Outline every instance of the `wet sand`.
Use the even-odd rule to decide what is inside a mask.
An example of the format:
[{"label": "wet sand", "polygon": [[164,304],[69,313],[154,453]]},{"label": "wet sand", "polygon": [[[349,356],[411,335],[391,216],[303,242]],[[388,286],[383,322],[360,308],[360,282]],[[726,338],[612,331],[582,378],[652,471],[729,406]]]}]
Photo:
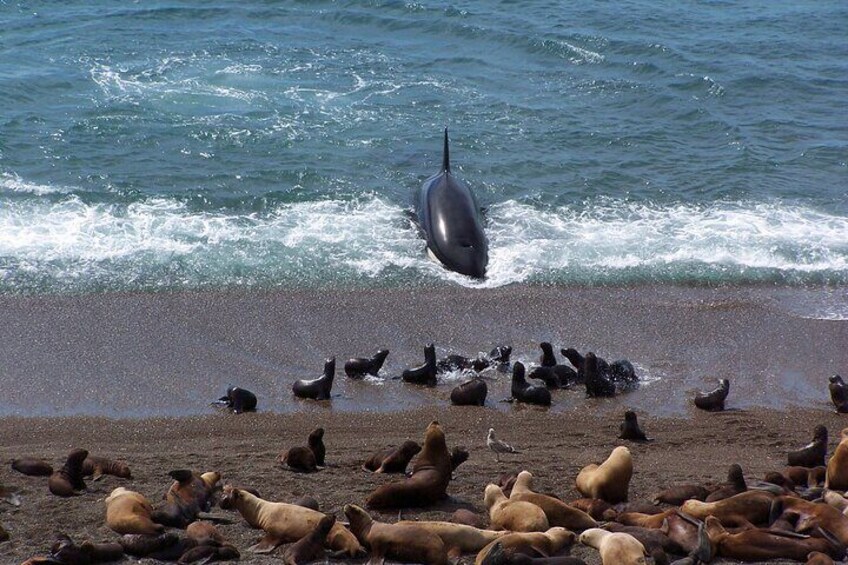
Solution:
[{"label": "wet sand", "polygon": [[[483,513],[482,495],[485,485],[505,472],[533,471],[539,490],[550,491],[568,501],[577,497],[573,481],[582,465],[603,460],[616,445],[628,444],[636,467],[629,494],[632,501],[647,500],[662,486],[679,481],[723,481],[730,463],[741,463],[747,478],[762,478],[766,471],[782,469],[787,451],[806,444],[816,423],[825,424],[831,432],[831,451],[847,417],[823,410],[780,411],[757,409],[733,410],[722,413],[693,413],[692,418],[659,418],[644,414],[639,417],[643,428],[656,441],[644,445],[617,440],[619,418],[604,417],[587,405],[561,414],[530,408],[507,412],[475,407],[446,407],[394,413],[362,414],[338,412],[275,414],[216,415],[174,419],[118,420],[84,417],[44,419],[6,418],[0,420],[3,443],[0,449],[0,484],[22,488],[23,504],[18,508],[1,505],[0,520],[13,536],[11,541],[0,544],[0,563],[16,563],[48,548],[56,532],[65,532],[77,539],[114,540],[118,537],[104,526],[104,498],[118,485],[140,491],[156,504],[171,483],[165,473],[174,468],[221,471],[225,482],[254,487],[268,500],[291,501],[304,494],[316,497],[324,511],[340,515],[344,503],[362,503],[373,489],[393,477],[372,475],[359,469],[363,461],[373,450],[411,438],[420,441],[427,423],[435,417],[444,425],[449,446],[466,445],[471,455],[447,490],[454,499],[428,510],[403,512],[407,518],[446,519],[455,508],[464,507]],[[71,447],[86,447],[94,454],[121,458],[130,463],[134,478],[129,481],[108,476],[97,482],[88,481],[89,491],[80,497],[61,499],[48,493],[45,478],[26,477],[9,469],[9,460],[20,455],[42,456],[58,466]],[[304,444],[306,435],[319,424],[326,429],[327,469],[310,475],[296,474],[278,467],[275,457],[289,447]],[[233,520],[220,529],[241,550],[245,563],[279,563],[279,556],[256,556],[244,550],[260,538],[236,513],[215,508],[212,514]],[[501,438],[523,451],[522,455],[504,456],[499,464],[485,445],[485,432],[492,425]],[[571,551],[591,564],[601,563],[595,551],[577,546]],[[397,520],[397,512],[373,514],[384,521]]]}]

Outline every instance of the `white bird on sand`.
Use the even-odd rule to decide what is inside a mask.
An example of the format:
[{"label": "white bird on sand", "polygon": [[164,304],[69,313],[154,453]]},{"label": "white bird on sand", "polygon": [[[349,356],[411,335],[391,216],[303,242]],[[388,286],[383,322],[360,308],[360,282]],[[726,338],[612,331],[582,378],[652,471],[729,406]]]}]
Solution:
[{"label": "white bird on sand", "polygon": [[502,441],[495,438],[494,429],[491,427],[488,431],[487,442],[486,440],[487,445],[496,455],[498,462],[500,454],[505,453],[520,454],[521,452],[517,450],[510,445]]}]

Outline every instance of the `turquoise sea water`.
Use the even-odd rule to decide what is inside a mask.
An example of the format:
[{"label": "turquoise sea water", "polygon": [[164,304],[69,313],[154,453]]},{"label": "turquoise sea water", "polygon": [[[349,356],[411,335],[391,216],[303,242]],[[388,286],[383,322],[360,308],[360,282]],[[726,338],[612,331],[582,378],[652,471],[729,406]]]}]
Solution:
[{"label": "turquoise sea water", "polygon": [[[0,3],[0,293],[48,293],[232,287],[355,287],[433,284],[499,286],[517,282],[571,284],[714,284],[845,285],[848,275],[848,5],[843,2],[558,2],[527,0],[520,2],[126,2]],[[451,128],[453,166],[487,208],[490,259],[489,278],[479,283],[451,273],[430,262],[407,214],[414,189],[438,168],[444,126]]]}]

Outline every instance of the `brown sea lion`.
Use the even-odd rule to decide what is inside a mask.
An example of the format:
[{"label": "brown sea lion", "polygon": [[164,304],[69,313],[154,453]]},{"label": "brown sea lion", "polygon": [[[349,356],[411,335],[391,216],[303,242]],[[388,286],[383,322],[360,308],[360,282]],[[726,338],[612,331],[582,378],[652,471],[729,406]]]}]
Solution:
[{"label": "brown sea lion", "polygon": [[521,554],[529,556],[539,556],[548,557],[554,555],[574,543],[576,537],[574,533],[562,527],[554,527],[542,532],[525,532],[521,533],[511,532],[491,542],[481,549],[475,559],[475,565],[479,565],[486,562],[491,552],[497,544],[510,554]]},{"label": "brown sea lion", "polygon": [[106,474],[126,479],[132,479],[131,472],[126,462],[112,460],[107,458],[94,456],[89,455],[83,462],[82,471],[84,476],[93,476],[93,480],[97,481]]},{"label": "brown sea lion", "polygon": [[66,565],[91,565],[112,562],[123,559],[124,551],[120,544],[114,543],[94,543],[90,541],[85,541],[79,544],[75,543],[68,535],[60,534],[57,540],[52,544],[50,555],[45,558],[34,558],[33,563],[48,563]]},{"label": "brown sea lion", "polygon": [[607,520],[611,518],[605,517],[605,513],[611,510],[613,515],[617,514],[612,505],[607,502],[600,499],[586,498],[579,498],[568,503],[570,505],[583,511],[593,518],[595,520]]},{"label": "brown sea lion", "polygon": [[629,526],[635,526],[644,528],[657,529],[662,528],[667,518],[677,512],[677,509],[672,508],[656,514],[649,514],[637,512],[621,512],[614,518],[618,523]]},{"label": "brown sea lion", "polygon": [[848,490],[848,428],[844,428],[841,433],[841,439],[828,462],[824,487],[826,488],[844,491]]},{"label": "brown sea lion", "polygon": [[355,505],[347,504],[344,508],[344,512],[350,523],[350,530],[362,544],[370,548],[371,562],[382,563],[386,558],[407,563],[419,563],[431,565],[446,565],[448,561],[447,551],[444,543],[438,535],[416,525],[383,523],[374,521],[365,510]]},{"label": "brown sea lion", "polygon": [[136,557],[146,557],[152,559],[164,561],[175,561],[179,559],[187,552],[197,547],[197,542],[191,538],[172,532],[168,532],[158,535],[134,534],[126,534],[121,537],[120,543],[126,554]]},{"label": "brown sea lion", "polygon": [[319,427],[312,431],[308,436],[307,445],[314,454],[316,463],[320,467],[325,466],[325,459],[326,449],[323,441],[324,433],[325,433],[323,428]]},{"label": "brown sea lion", "polygon": [[585,561],[576,557],[562,555],[551,557],[530,557],[522,553],[514,552],[510,550],[506,550],[500,542],[495,542],[484,559],[478,565],[586,565]]},{"label": "brown sea lion", "polygon": [[827,555],[823,553],[815,551],[810,553],[807,557],[806,565],[835,565],[833,559]]},{"label": "brown sea lion", "polygon": [[652,499],[655,504],[663,503],[678,506],[691,499],[704,501],[710,492],[707,488],[701,485],[692,483],[673,485],[656,494]]},{"label": "brown sea lion", "polygon": [[488,392],[488,388],[486,382],[478,376],[468,381],[457,386],[451,391],[450,400],[452,405],[461,406],[484,406]]},{"label": "brown sea lion", "polygon": [[[308,496],[303,496],[292,502],[292,504],[317,511],[320,511],[320,506],[317,500],[312,497]],[[259,497],[259,494],[255,492],[251,492],[256,496]]]},{"label": "brown sea lion", "polygon": [[451,516],[450,521],[457,524],[461,524],[471,526],[478,529],[488,529],[488,521],[483,516],[466,509],[457,509]]},{"label": "brown sea lion", "polygon": [[594,548],[599,551],[603,565],[647,565],[646,557],[647,552],[643,544],[631,535],[624,533],[613,533],[597,528],[591,528],[582,533],[579,538],[580,543]]},{"label": "brown sea lion", "polygon": [[299,446],[290,449],[278,457],[278,462],[282,465],[288,466],[293,471],[307,473],[315,472],[319,469],[313,451],[307,447]]},{"label": "brown sea lion", "polygon": [[498,485],[490,484],[485,488],[484,502],[489,512],[490,522],[493,529],[502,529],[517,532],[543,532],[549,529],[549,523],[544,511],[538,506],[529,502],[508,499]]},{"label": "brown sea lion", "polygon": [[464,447],[460,446],[454,446],[450,454],[450,459],[451,469],[454,473],[458,467],[463,463],[469,459],[470,453]]},{"label": "brown sea lion", "polygon": [[771,517],[777,519],[784,519],[796,525],[794,530],[800,533],[805,533],[813,530],[817,527],[831,534],[844,546],[848,546],[848,518],[837,509],[825,503],[815,503],[791,496],[775,497],[771,510]]},{"label": "brown sea lion", "polygon": [[366,504],[369,508],[393,508],[425,506],[435,503],[447,496],[446,489],[452,477],[451,459],[446,444],[444,432],[436,420],[429,424],[425,433],[422,450],[414,462],[411,476],[402,482],[395,482],[380,486],[367,497]]},{"label": "brown sea lion", "polygon": [[299,398],[318,400],[329,400],[333,383],[335,370],[335,357],[326,360],[322,377],[311,380],[307,380],[301,379],[294,382],[292,388],[294,395]]},{"label": "brown sea lion", "polygon": [[200,512],[210,512],[214,495],[218,488],[218,483],[221,477],[217,472],[196,473],[190,470],[175,470],[168,473],[174,480],[165,496],[165,503],[154,510],[152,517],[155,522],[167,526],[184,528],[196,520]]},{"label": "brown sea lion", "polygon": [[222,534],[212,522],[204,521],[195,521],[187,526],[186,531],[186,536],[194,540],[200,545],[221,545],[227,543]]},{"label": "brown sea lion", "polygon": [[475,528],[471,526],[448,522],[438,521],[398,521],[397,525],[415,525],[439,536],[443,542],[450,558],[457,558],[463,554],[480,551],[483,547],[507,534],[509,532]]},{"label": "brown sea lion", "polygon": [[537,493],[532,490],[533,484],[533,475],[527,471],[522,471],[518,475],[510,495],[509,500],[525,501],[537,505],[544,511],[550,526],[559,526],[574,530],[582,530],[599,526],[591,516],[581,510],[567,504],[559,499],[543,494]]},{"label": "brown sea lion", "polygon": [[164,529],[163,525],[152,522],[153,508],[144,496],[140,493],[123,488],[118,486],[105,500],[106,506],[106,525],[114,531],[120,534],[137,534],[152,535],[161,533]]},{"label": "brown sea lion", "polygon": [[837,413],[844,413],[848,412],[848,387],[840,375],[836,374],[829,378],[829,389],[831,400],[835,407]]},{"label": "brown sea lion", "polygon": [[783,476],[792,481],[796,486],[803,487],[811,487],[822,486],[826,477],[826,472],[827,468],[824,466],[819,466],[812,468],[794,466],[783,469]]},{"label": "brown sea lion", "polygon": [[22,458],[13,459],[11,465],[12,469],[28,476],[48,476],[52,475],[54,471],[52,466],[44,460],[31,457],[24,457]]},{"label": "brown sea lion", "polygon": [[728,472],[727,482],[719,488],[711,493],[706,497],[705,502],[715,502],[735,495],[748,490],[741,467],[737,464],[732,464]]},{"label": "brown sea lion", "polygon": [[790,559],[798,561],[804,561],[809,553],[815,551],[830,553],[835,551],[829,542],[823,538],[805,537],[799,537],[762,529],[749,529],[733,534],[729,533],[715,516],[708,516],[705,521],[707,532],[718,556],[746,561],[761,561],[773,559]]},{"label": "brown sea lion", "polygon": [[704,393],[699,392],[694,399],[694,403],[697,408],[708,411],[723,411],[725,408],[725,402],[729,392],[729,379],[720,379],[718,387],[710,392]]},{"label": "brown sea lion", "polygon": [[684,555],[688,552],[678,543],[665,534],[662,528],[645,528],[637,526],[628,526],[614,522],[608,522],[602,526],[602,529],[613,532],[630,534],[644,545],[648,552],[652,553],[655,549],[659,549],[666,553],[679,554]]},{"label": "brown sea lion", "polygon": [[719,501],[710,503],[693,500],[686,501],[681,507],[681,511],[694,518],[703,520],[710,515],[716,516],[725,526],[747,526],[751,524],[764,524],[768,522],[770,513],[770,507],[776,496],[764,491],[750,490]]},{"label": "brown sea lion", "polygon": [[86,489],[86,485],[83,479],[83,474],[82,470],[83,462],[88,455],[88,451],[81,449],[75,449],[70,452],[65,463],[61,469],[53,473],[48,480],[48,486],[51,493],[58,496],[66,497],[79,495],[81,491]]},{"label": "brown sea lion", "polygon": [[[225,510],[237,510],[251,527],[264,530],[266,534],[260,543],[253,547],[254,552],[269,552],[282,543],[298,541],[312,531],[325,514],[292,504],[269,502],[240,489],[225,484],[220,506]],[[336,523],[332,527],[327,537],[327,543],[331,549],[344,552],[351,557],[356,556],[363,550],[355,537],[340,524]]]},{"label": "brown sea lion", "polygon": [[652,439],[647,437],[645,433],[640,429],[636,413],[631,410],[626,410],[624,417],[624,421],[620,426],[620,432],[619,439],[644,442],[653,441]]},{"label": "brown sea lion", "polygon": [[813,437],[811,443],[800,449],[788,453],[788,466],[798,466],[811,468],[825,465],[828,440],[828,432],[826,427],[822,425],[817,425],[814,430]]},{"label": "brown sea lion", "polygon": [[326,553],[324,547],[327,536],[334,525],[336,521],[336,517],[327,515],[323,517],[313,529],[309,533],[286,549],[283,555],[283,560],[286,565],[301,565],[312,562],[325,559]]},{"label": "brown sea lion", "polygon": [[588,465],[581,470],[576,479],[577,490],[584,496],[591,498],[600,498],[613,504],[627,500],[629,485],[633,472],[632,458],[629,449],[623,446],[619,446],[614,449],[609,457],[601,465],[593,464]]},{"label": "brown sea lion", "polygon": [[417,442],[410,440],[406,440],[401,446],[394,448],[387,448],[375,453],[367,459],[363,465],[363,469],[368,471],[382,473],[405,473],[407,466],[414,456],[421,451],[421,447]]}]

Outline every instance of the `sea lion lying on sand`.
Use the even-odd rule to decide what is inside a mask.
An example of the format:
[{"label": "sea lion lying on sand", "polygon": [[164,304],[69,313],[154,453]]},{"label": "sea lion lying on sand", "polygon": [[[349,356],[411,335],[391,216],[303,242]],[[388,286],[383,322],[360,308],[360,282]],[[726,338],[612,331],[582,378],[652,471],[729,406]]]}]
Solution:
[{"label": "sea lion lying on sand", "polygon": [[371,561],[375,563],[382,563],[386,558],[407,563],[420,563],[430,565],[447,565],[448,559],[445,544],[438,535],[416,525],[404,524],[391,524],[374,521],[365,510],[355,505],[347,504],[343,510],[350,523],[350,529],[362,545],[370,547]]},{"label": "sea lion lying on sand", "polygon": [[83,462],[82,469],[83,476],[93,476],[93,480],[97,481],[104,475],[110,475],[121,478],[128,479],[132,479],[131,472],[126,462],[121,461],[117,461],[102,457],[93,456],[89,455]]},{"label": "sea lion lying on sand", "polygon": [[538,506],[530,502],[508,499],[498,485],[490,484],[485,488],[484,502],[489,512],[490,521],[493,529],[502,529],[514,532],[543,532],[549,529],[549,523],[544,511]]},{"label": "sea lion lying on sand", "polygon": [[481,549],[475,559],[475,565],[480,565],[487,561],[496,544],[511,554],[521,554],[529,556],[540,556],[547,557],[555,555],[565,548],[574,543],[576,537],[574,533],[562,527],[554,527],[542,532],[529,532],[519,533],[511,532],[491,542]]},{"label": "sea lion lying on sand", "polygon": [[80,494],[81,491],[86,489],[86,485],[83,479],[83,463],[88,455],[88,451],[81,449],[75,449],[70,452],[65,463],[61,469],[53,473],[48,480],[48,486],[51,493],[58,496],[67,497]]},{"label": "sea lion lying on sand", "polygon": [[408,440],[398,447],[392,447],[381,450],[373,454],[367,459],[363,465],[363,469],[369,471],[379,473],[405,473],[407,466],[414,456],[421,451],[421,447],[416,441]]},{"label": "sea lion lying on sand", "polygon": [[163,525],[156,523],[152,520],[153,510],[152,506],[142,494],[119,486],[105,499],[106,507],[106,525],[115,532],[121,534],[132,534],[155,535],[164,531]]}]

